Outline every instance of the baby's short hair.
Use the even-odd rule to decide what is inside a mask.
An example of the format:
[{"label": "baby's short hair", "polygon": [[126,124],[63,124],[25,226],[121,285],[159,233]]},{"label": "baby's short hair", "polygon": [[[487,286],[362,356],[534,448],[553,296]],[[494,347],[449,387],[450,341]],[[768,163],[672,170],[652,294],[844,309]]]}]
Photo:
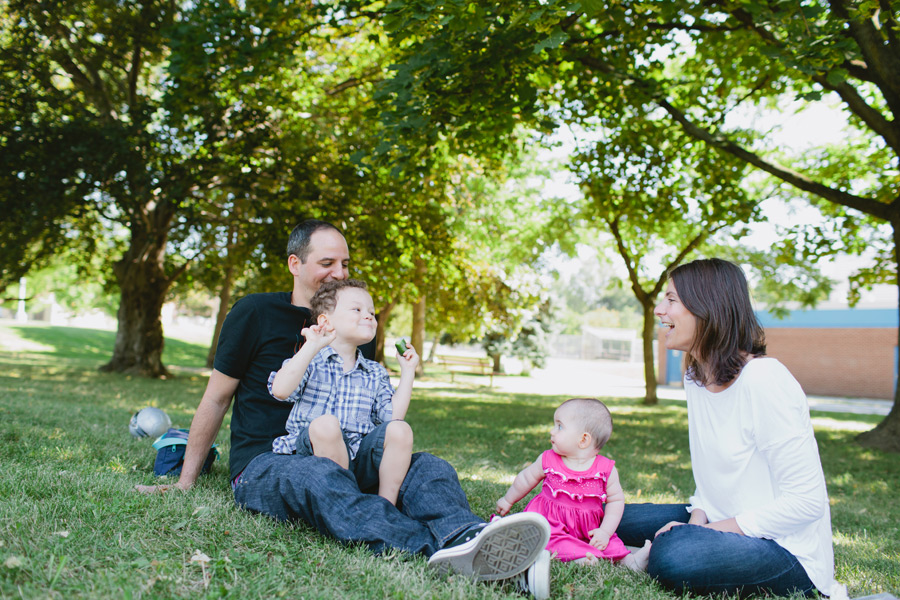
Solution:
[{"label": "baby's short hair", "polygon": [[585,432],[591,435],[596,449],[600,450],[607,442],[611,435],[613,427],[611,413],[604,403],[594,398],[573,398],[564,402],[560,407],[568,405],[575,409],[576,418],[583,424]]},{"label": "baby's short hair", "polygon": [[367,290],[367,286],[365,282],[355,279],[343,279],[324,282],[310,300],[310,308],[313,320],[317,320],[319,315],[329,313],[335,309],[339,292],[348,288],[354,288]]}]

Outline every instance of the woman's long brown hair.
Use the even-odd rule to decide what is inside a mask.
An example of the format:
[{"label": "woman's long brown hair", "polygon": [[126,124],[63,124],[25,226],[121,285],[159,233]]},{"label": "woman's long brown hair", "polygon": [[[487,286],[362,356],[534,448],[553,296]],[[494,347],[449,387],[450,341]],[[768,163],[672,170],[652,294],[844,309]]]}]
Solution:
[{"label": "woman's long brown hair", "polygon": [[748,355],[760,356],[766,353],[765,333],[752,308],[747,282],[743,272],[737,265],[721,259],[700,259],[677,267],[670,272],[669,276],[683,305],[696,319],[696,330],[692,346],[687,353],[687,374],[690,379],[703,385],[724,385],[736,378],[746,362]]}]

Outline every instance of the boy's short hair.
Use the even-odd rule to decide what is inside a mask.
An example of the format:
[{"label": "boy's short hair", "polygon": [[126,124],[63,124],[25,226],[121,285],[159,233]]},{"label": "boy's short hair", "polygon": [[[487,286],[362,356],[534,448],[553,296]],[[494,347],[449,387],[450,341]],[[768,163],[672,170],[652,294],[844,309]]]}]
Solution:
[{"label": "boy's short hair", "polygon": [[337,304],[337,297],[339,292],[347,288],[354,288],[367,290],[367,286],[365,282],[355,279],[344,279],[324,282],[310,300],[310,309],[313,320],[317,320],[319,315],[333,312]]},{"label": "boy's short hair", "polygon": [[560,407],[568,405],[575,409],[576,418],[583,424],[585,431],[591,435],[596,449],[600,450],[607,442],[611,435],[613,427],[611,413],[604,403],[595,398],[573,398],[564,402]]}]

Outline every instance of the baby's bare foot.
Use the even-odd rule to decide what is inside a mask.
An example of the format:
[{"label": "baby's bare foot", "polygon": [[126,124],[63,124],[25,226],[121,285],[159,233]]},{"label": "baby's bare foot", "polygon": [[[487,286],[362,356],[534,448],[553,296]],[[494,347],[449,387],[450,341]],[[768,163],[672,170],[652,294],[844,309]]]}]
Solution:
[{"label": "baby's bare foot", "polygon": [[625,557],[622,562],[627,567],[635,571],[642,572],[646,572],[649,560],[649,553],[652,545],[650,541],[646,539],[644,546]]},{"label": "baby's bare foot", "polygon": [[574,562],[581,565],[592,566],[598,564],[599,560],[595,555],[589,553],[585,555],[585,557],[580,559],[576,559]]}]

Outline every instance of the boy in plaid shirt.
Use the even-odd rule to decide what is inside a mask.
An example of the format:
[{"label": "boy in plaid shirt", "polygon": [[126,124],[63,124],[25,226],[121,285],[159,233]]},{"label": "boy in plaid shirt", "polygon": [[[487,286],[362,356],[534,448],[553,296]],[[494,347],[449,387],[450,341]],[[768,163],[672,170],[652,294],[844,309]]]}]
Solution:
[{"label": "boy in plaid shirt", "polygon": [[312,318],[317,323],[300,331],[305,340],[298,353],[285,361],[279,371],[271,373],[268,380],[269,392],[278,400],[294,403],[286,424],[287,435],[274,439],[273,453],[311,455],[328,458],[353,472],[362,491],[377,486],[378,494],[394,504],[410,464],[413,442],[413,431],[403,419],[409,406],[415,371],[420,358],[411,346],[399,357],[401,376],[396,392],[392,388],[387,371],[381,364],[363,357],[357,347],[372,340],[377,332],[374,305],[363,281],[351,279],[324,282],[310,301]]}]

